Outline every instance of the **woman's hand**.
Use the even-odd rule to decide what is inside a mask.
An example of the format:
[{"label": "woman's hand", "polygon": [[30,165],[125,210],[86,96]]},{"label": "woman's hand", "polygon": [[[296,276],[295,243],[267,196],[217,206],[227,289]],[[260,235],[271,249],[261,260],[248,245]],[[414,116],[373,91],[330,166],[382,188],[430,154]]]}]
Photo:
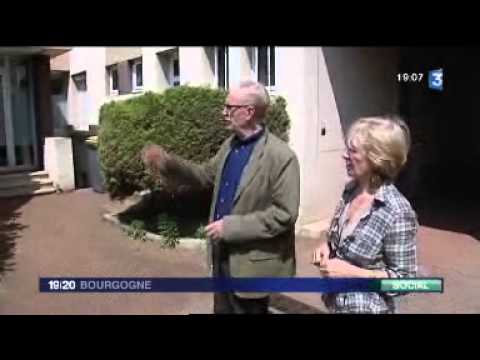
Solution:
[{"label": "woman's hand", "polygon": [[383,270],[372,270],[364,269],[360,267],[353,265],[346,261],[338,258],[328,259],[327,260],[324,266],[320,266],[320,271],[324,276],[329,277],[342,277],[346,278],[350,277],[373,278],[387,278],[388,274]]},{"label": "woman's hand", "polygon": [[362,277],[366,274],[363,272],[367,270],[362,269],[347,262],[347,261],[336,258],[332,259],[328,259],[323,266],[320,266],[320,271],[324,276],[329,277]]},{"label": "woman's hand", "polygon": [[328,259],[329,259],[330,249],[327,241],[324,241],[315,249],[313,253],[312,264],[318,266],[325,266]]}]

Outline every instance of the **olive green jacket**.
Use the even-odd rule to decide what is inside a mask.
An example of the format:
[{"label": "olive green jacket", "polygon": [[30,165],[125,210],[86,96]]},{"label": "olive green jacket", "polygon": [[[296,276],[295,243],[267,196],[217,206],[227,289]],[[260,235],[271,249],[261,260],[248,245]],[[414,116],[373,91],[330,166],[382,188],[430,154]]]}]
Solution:
[{"label": "olive green jacket", "polygon": [[[256,143],[248,163],[243,172],[234,200],[232,214],[224,217],[224,228],[223,245],[228,248],[230,272],[231,277],[283,277],[295,275],[295,223],[298,217],[300,190],[299,164],[296,156],[287,144],[266,130],[264,134]],[[213,197],[210,213],[210,221],[213,221],[215,206],[224,165],[234,136],[230,136],[222,145],[215,157],[205,164],[199,165],[180,161],[174,174],[181,178],[200,187],[213,189]],[[215,242],[209,248],[210,263],[214,274],[218,263],[212,253],[215,246]]]}]

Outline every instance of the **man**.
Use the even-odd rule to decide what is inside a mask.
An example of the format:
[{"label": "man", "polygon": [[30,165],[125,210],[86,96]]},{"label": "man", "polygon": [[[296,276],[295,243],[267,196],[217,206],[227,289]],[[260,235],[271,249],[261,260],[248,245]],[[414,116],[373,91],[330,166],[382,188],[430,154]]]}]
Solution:
[{"label": "man", "polygon": [[[168,154],[158,145],[149,146],[143,154],[143,161],[150,170],[177,184],[191,183],[203,188],[213,188],[213,198],[210,215],[210,222],[205,231],[211,241],[210,248],[213,275],[220,277],[286,277],[295,275],[295,223],[298,216],[300,185],[298,160],[287,144],[269,132],[264,126],[264,118],[269,105],[269,97],[264,85],[247,80],[229,91],[223,111],[225,126],[234,133],[222,145],[216,156],[204,165],[196,165]],[[214,297],[214,313],[268,314],[269,293],[217,293]]]}]

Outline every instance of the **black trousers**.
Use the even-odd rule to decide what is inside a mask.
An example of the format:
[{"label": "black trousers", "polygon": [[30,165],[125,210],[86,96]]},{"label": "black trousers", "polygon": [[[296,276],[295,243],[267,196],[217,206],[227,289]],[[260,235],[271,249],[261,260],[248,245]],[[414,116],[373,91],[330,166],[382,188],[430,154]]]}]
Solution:
[{"label": "black trousers", "polygon": [[251,299],[238,297],[238,296],[232,293],[214,293],[214,314],[268,314],[269,297]]},{"label": "black trousers", "polygon": [[[233,293],[214,293],[214,314],[268,314],[269,301],[269,297],[256,298],[252,299],[239,297]],[[214,263],[214,276],[225,277],[230,277],[228,257],[228,250],[223,246],[218,246],[214,251],[213,249]]]}]

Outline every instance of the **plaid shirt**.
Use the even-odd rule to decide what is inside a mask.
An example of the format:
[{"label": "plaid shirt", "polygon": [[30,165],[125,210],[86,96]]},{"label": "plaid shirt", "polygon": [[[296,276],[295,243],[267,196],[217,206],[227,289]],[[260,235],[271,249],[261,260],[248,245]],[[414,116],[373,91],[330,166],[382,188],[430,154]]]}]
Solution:
[{"label": "plaid shirt", "polygon": [[[351,235],[341,239],[339,225],[339,220],[346,206],[352,199],[354,195],[355,183],[350,181],[346,186],[339,204],[336,209],[327,234],[331,250],[331,257],[337,257],[359,267],[372,270],[385,270],[390,278],[407,277],[415,277],[417,269],[416,260],[416,234],[418,227],[417,216],[406,199],[393,184],[384,184],[379,188],[374,197],[374,201],[368,214],[361,219]],[[394,294],[376,293],[340,293],[323,295],[323,299],[326,305],[332,312],[347,313],[393,313],[395,310],[393,298]]]}]

